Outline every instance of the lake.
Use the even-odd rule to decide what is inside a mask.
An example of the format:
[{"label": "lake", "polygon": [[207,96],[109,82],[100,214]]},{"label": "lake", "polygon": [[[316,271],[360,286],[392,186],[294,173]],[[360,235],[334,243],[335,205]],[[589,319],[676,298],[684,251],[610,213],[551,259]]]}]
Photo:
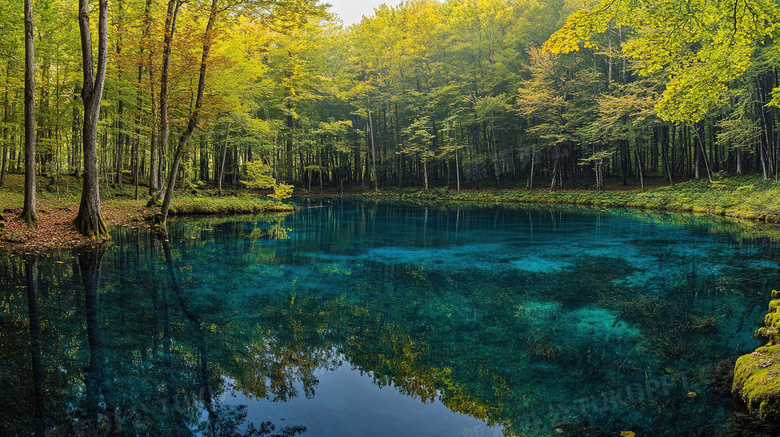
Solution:
[{"label": "lake", "polygon": [[759,345],[751,336],[766,313],[770,290],[780,287],[780,249],[772,227],[708,217],[628,211],[527,207],[430,206],[334,199],[318,200],[289,215],[174,219],[167,241],[158,239],[144,227],[113,229],[111,243],[102,247],[23,257],[0,257],[0,435],[40,435],[399,436],[631,436],[778,436],[778,429],[753,420],[732,399],[730,388],[734,360]]}]

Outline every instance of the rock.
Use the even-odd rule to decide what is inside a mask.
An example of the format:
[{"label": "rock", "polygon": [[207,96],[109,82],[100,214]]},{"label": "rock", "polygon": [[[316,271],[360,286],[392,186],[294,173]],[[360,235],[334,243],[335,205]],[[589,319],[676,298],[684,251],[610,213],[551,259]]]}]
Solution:
[{"label": "rock", "polygon": [[758,348],[755,352],[743,356],[738,359],[735,365],[732,393],[744,401],[750,413],[763,420],[780,421],[780,378],[776,378],[780,373],[780,292],[773,290],[772,295],[773,300],[769,302],[768,313],[764,319],[764,326],[755,331],[755,336],[766,343],[766,346]]},{"label": "rock", "polygon": [[[764,320],[764,327],[760,328],[755,331],[754,336],[765,342],[770,342],[773,344],[780,344],[780,299],[772,299],[769,304],[769,311]],[[776,293],[774,290],[773,295]]]},{"label": "rock", "polygon": [[[780,379],[775,377],[780,369],[780,363],[775,363],[771,360],[755,357],[748,354],[739,358],[736,362],[732,392],[744,401],[751,413],[764,420],[773,421],[780,420]],[[780,344],[775,346],[763,347],[756,350],[763,354],[775,357],[780,357]]]}]

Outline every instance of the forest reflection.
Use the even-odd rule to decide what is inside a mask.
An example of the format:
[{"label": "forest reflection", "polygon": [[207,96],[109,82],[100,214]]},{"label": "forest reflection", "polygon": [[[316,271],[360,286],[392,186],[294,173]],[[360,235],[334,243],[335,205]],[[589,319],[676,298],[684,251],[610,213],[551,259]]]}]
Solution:
[{"label": "forest reflection", "polygon": [[[244,347],[229,339],[233,333],[218,329],[211,323],[205,327],[199,308],[192,304],[192,296],[180,283],[170,243],[146,231],[116,233],[114,245],[77,250],[72,253],[59,253],[40,259],[31,256],[3,259],[3,348],[6,359],[0,366],[3,386],[7,387],[0,399],[0,435],[29,434],[32,430],[38,435],[201,435],[292,436],[305,433],[307,428],[293,424],[279,428],[270,422],[246,423],[246,406],[220,405],[219,395],[226,389],[220,369],[233,367],[230,346]],[[295,382],[300,379],[311,395],[316,384],[306,352],[290,351],[292,358],[268,369],[255,368],[254,394],[284,399],[296,396]],[[109,282],[101,285],[102,267],[107,253],[113,264],[133,267],[113,271]],[[241,339],[265,345],[266,338],[246,333]],[[211,313],[205,320],[229,316]],[[264,350],[272,358],[275,353]]]},{"label": "forest reflection", "polygon": [[[307,431],[303,424],[275,424],[250,417],[247,406],[224,403],[226,391],[276,402],[317,395],[320,371],[332,371],[346,364],[369,374],[378,387],[390,386],[425,403],[439,399],[451,410],[503,427],[506,435],[543,435],[557,428],[600,436],[643,423],[641,430],[663,435],[674,429],[713,431],[713,417],[723,418],[731,408],[727,385],[721,380],[697,386],[697,403],[681,392],[631,406],[621,419],[614,410],[591,408],[587,417],[533,421],[552,407],[614,390],[732,359],[751,345],[752,322],[766,305],[760,292],[779,279],[777,270],[762,262],[780,257],[770,237],[751,238],[725,223],[719,232],[711,222],[682,224],[656,217],[573,216],[569,210],[397,206],[388,204],[338,202],[284,216],[187,219],[172,224],[167,241],[142,228],[114,229],[112,244],[42,257],[0,257],[0,331],[5,360],[0,364],[0,433],[140,435],[299,435]],[[646,278],[631,259],[599,251],[580,253],[578,248],[620,237],[616,250],[625,254],[634,244],[671,266],[662,278]],[[564,257],[543,265],[537,258],[550,257],[542,243],[560,234],[569,246]],[[760,268],[724,264],[738,248]],[[610,318],[593,333],[583,321]],[[728,415],[729,427],[746,419]],[[628,283],[641,278],[646,289]]]}]

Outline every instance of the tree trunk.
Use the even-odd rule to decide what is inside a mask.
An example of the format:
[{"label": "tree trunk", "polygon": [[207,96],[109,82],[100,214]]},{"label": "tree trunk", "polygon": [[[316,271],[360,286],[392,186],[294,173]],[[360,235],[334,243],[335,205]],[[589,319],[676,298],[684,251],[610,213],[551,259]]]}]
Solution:
[{"label": "tree trunk", "polygon": [[642,191],[644,191],[645,188],[644,183],[644,170],[640,152],[638,146],[635,151],[636,165],[637,173],[639,177],[640,182]]},{"label": "tree trunk", "polygon": [[158,178],[157,188],[161,189],[164,184],[164,166],[162,157],[170,136],[170,124],[168,118],[168,88],[171,52],[173,39],[176,29],[176,24],[182,0],[169,0],[166,15],[162,68],[160,79],[160,101],[159,105],[160,119],[159,133],[157,150],[160,155],[158,163],[159,167],[157,171]]},{"label": "tree trunk", "polygon": [[[123,159],[125,140],[123,115],[124,117],[124,100],[122,94],[122,89],[121,85],[118,89],[117,126],[117,145],[115,169],[116,175],[116,183],[120,189],[123,183]],[[117,6],[118,12],[116,16],[117,22],[117,34],[116,53],[117,57],[121,57],[122,49],[122,36],[123,0],[117,0]],[[122,84],[122,68],[118,65],[117,72],[118,83]]]},{"label": "tree trunk", "polygon": [[31,227],[35,227],[37,223],[36,192],[36,144],[35,95],[35,76],[33,4],[32,0],[25,0],[24,9],[25,33],[25,119],[25,190],[24,205],[21,217]]},{"label": "tree trunk", "polygon": [[[712,182],[712,174],[708,159],[705,151],[704,144],[704,128],[703,123],[699,122],[696,132],[697,141],[695,141],[699,148],[697,157],[699,153],[704,162],[709,182]],[[697,162],[698,165],[698,159]]]},{"label": "tree trunk", "polygon": [[529,186],[529,190],[533,190],[534,169],[535,163],[535,150],[532,146],[531,151],[531,161],[530,165]]},{"label": "tree trunk", "polygon": [[461,179],[459,167],[460,167],[458,150],[456,148],[455,153],[455,159],[456,175],[457,191],[459,192],[461,188]]},{"label": "tree trunk", "polygon": [[194,108],[190,114],[187,126],[179,138],[165,196],[161,210],[162,216],[160,227],[166,232],[167,217],[172,197],[179,165],[184,148],[188,142],[196,126],[201,108],[205,86],[207,66],[211,45],[214,40],[213,29],[216,19],[218,11],[217,5],[219,0],[212,0],[212,3],[204,37],[198,84],[197,95]]},{"label": "tree trunk", "polygon": [[2,156],[0,164],[0,187],[4,186],[5,178],[7,167],[8,146],[9,138],[9,128],[8,126],[10,109],[9,104],[8,92],[11,67],[11,63],[10,59],[7,66],[6,85],[6,89],[4,95],[3,135],[2,139],[3,143],[2,152]]},{"label": "tree trunk", "polygon": [[741,152],[740,148],[735,150],[736,160],[736,172],[738,175],[742,175],[742,167],[741,156]]},{"label": "tree trunk", "polygon": [[225,144],[223,151],[220,168],[218,179],[218,192],[221,196],[222,192],[222,186],[224,175],[226,158],[227,154],[229,137],[230,129],[230,121],[227,126]]},{"label": "tree trunk", "polygon": [[374,133],[372,117],[370,107],[370,99],[367,94],[368,107],[367,109],[369,126],[371,145],[371,150],[372,172],[371,176],[374,183],[374,188],[376,192],[378,189],[378,184],[376,172],[376,155],[375,148]]},{"label": "tree trunk", "polygon": [[[0,187],[4,186],[6,172],[7,164],[7,157],[8,153],[7,149],[7,145],[4,143],[2,150],[2,156],[0,164]],[[4,134],[4,140],[8,140]]]},{"label": "tree trunk", "polygon": [[428,191],[429,187],[428,175],[427,160],[423,160],[424,183],[425,191]]},{"label": "tree trunk", "polygon": [[75,221],[76,226],[82,235],[99,239],[108,239],[109,235],[101,214],[97,160],[97,131],[106,73],[107,53],[107,46],[108,0],[99,0],[99,16],[98,33],[99,34],[97,72],[95,68],[92,52],[92,38],[89,20],[89,0],[79,0],[79,22],[80,28],[84,82],[81,94],[84,107],[84,118],[82,134],[84,157],[84,173],[82,194],[79,211]]},{"label": "tree trunk", "polygon": [[151,0],[146,0],[143,19],[144,23],[144,30],[141,37],[140,44],[140,53],[138,67],[136,95],[136,114],[134,131],[133,160],[133,181],[135,189],[135,200],[138,200],[139,182],[139,159],[140,149],[141,129],[140,127],[141,123],[143,100],[143,73],[144,69],[143,62],[143,58],[146,40],[148,36],[151,22],[150,18]]},{"label": "tree trunk", "polygon": [[669,161],[669,134],[667,125],[666,126],[661,127],[661,137],[662,157],[665,176],[666,176],[668,180],[670,185],[673,185],[672,172],[672,168]]}]

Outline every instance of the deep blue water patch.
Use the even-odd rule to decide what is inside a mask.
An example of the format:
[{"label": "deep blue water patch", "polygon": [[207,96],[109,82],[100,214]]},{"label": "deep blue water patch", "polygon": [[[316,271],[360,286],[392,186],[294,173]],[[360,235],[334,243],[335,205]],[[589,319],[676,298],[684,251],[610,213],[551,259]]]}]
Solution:
[{"label": "deep blue water patch", "polygon": [[765,312],[769,291],[780,283],[780,248],[774,239],[747,233],[738,224],[717,219],[587,210],[532,208],[429,207],[334,200],[289,215],[178,220],[172,223],[167,242],[140,228],[113,229],[110,246],[31,257],[0,257],[0,389],[0,435],[59,432],[63,435],[216,435],[394,436],[541,435],[613,436],[629,430],[637,435],[770,436],[779,431],[750,419],[730,397],[730,373],[737,357],[757,347],[752,335]]}]

